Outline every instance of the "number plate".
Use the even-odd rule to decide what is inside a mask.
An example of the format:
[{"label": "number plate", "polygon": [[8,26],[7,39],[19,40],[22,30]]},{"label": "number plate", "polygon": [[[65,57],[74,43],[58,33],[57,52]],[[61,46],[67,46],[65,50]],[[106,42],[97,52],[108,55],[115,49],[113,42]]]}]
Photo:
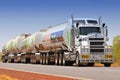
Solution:
[{"label": "number plate", "polygon": [[102,55],[94,54],[96,55],[92,55],[91,58],[93,60],[102,60],[103,59],[103,55]]}]

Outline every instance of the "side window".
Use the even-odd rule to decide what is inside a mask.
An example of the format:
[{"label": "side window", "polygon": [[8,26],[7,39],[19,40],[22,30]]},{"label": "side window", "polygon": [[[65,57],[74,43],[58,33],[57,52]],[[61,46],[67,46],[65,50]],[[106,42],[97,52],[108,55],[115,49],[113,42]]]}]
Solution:
[{"label": "side window", "polygon": [[79,22],[78,20],[79,24],[85,25],[85,20],[79,20]]},{"label": "side window", "polygon": [[97,24],[99,23],[95,20],[87,20],[88,23],[93,24]]}]

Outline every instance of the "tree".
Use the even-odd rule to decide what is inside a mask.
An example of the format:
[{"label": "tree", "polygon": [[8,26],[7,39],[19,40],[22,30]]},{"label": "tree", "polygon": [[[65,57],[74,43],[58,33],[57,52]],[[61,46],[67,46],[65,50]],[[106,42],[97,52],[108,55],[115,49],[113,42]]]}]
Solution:
[{"label": "tree", "polygon": [[0,62],[2,57],[2,52],[0,52]]},{"label": "tree", "polygon": [[115,38],[114,36],[113,44],[114,56],[115,62],[120,63],[120,36],[116,36]]}]

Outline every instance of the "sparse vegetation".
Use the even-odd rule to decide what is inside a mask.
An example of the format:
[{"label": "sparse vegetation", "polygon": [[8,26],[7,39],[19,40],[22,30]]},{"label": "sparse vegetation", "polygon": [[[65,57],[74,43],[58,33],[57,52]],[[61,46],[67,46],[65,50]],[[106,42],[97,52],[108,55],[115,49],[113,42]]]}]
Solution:
[{"label": "sparse vegetation", "polygon": [[19,80],[6,75],[0,75],[0,80]]},{"label": "sparse vegetation", "polygon": [[114,36],[113,45],[114,57],[115,63],[116,63],[120,64],[120,36],[116,36],[115,38]]},{"label": "sparse vegetation", "polygon": [[0,62],[2,57],[2,52],[0,52]]}]

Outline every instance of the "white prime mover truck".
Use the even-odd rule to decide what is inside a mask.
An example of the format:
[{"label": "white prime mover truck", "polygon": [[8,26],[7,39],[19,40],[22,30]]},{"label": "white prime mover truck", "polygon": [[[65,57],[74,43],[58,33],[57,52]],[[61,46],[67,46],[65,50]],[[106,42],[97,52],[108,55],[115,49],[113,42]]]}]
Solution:
[{"label": "white prime mover truck", "polygon": [[[17,47],[17,48],[20,52],[19,53],[19,60],[18,60],[14,57],[14,61],[19,61],[23,63],[34,63],[47,64],[66,65],[71,65],[75,62],[78,66],[82,64],[86,64],[89,66],[94,66],[94,63],[98,62],[104,64],[104,66],[109,67],[113,62],[113,56],[112,47],[107,44],[108,38],[108,30],[106,25],[104,24],[100,25],[100,24],[97,19],[83,18],[72,18],[68,20],[68,22],[47,28],[48,29],[41,30],[35,33],[21,41],[21,42]],[[3,52],[5,55],[4,49],[3,47]],[[16,53],[13,53],[14,56],[15,56],[14,54]],[[3,60],[4,62],[4,57]],[[12,54],[11,52],[10,54]]]}]

